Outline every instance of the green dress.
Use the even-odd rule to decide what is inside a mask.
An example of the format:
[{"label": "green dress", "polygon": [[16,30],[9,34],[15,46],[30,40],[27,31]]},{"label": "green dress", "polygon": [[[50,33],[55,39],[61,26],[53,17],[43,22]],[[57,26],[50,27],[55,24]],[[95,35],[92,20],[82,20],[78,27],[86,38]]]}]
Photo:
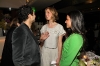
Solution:
[{"label": "green dress", "polygon": [[[81,53],[79,53],[78,52],[80,49],[83,44],[83,39],[81,35],[79,34],[74,33],[70,35],[65,41],[63,45],[62,53],[60,62],[60,66],[69,66],[71,63],[73,61],[72,65],[70,66],[79,66],[79,61],[76,57],[74,61],[73,62],[74,56],[75,58],[76,54],[78,57],[79,54]],[[78,55],[77,54],[77,52],[78,54]]]}]

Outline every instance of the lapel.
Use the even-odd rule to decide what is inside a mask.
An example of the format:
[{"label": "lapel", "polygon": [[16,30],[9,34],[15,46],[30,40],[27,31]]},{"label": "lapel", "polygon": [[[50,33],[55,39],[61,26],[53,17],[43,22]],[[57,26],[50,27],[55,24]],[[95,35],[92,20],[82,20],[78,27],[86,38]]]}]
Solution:
[{"label": "lapel", "polygon": [[35,40],[36,44],[40,44],[39,43],[33,33],[26,24],[23,23],[23,25],[27,32],[31,35],[34,40]]}]

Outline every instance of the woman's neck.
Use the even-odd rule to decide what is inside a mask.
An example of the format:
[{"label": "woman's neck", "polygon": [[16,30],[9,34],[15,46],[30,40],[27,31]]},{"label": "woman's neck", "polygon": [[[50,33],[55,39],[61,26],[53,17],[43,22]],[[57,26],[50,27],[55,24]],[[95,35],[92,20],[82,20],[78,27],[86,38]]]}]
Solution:
[{"label": "woman's neck", "polygon": [[48,27],[51,28],[55,27],[57,23],[55,22],[50,22],[49,20],[48,25]]}]

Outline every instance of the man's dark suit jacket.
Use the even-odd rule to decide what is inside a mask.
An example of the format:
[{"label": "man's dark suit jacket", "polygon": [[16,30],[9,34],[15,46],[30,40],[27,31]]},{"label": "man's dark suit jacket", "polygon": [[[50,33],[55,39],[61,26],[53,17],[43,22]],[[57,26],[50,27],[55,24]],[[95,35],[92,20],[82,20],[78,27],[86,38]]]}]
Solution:
[{"label": "man's dark suit jacket", "polygon": [[14,30],[12,37],[12,44],[13,58],[14,65],[17,66],[29,65],[33,65],[37,63],[40,63],[40,55],[39,44],[37,40],[29,28],[25,23],[22,23],[19,27]]},{"label": "man's dark suit jacket", "polygon": [[12,59],[12,34],[16,27],[17,26],[12,25],[10,29],[8,31],[6,36],[4,45],[2,53],[1,65],[0,66],[14,66]]}]

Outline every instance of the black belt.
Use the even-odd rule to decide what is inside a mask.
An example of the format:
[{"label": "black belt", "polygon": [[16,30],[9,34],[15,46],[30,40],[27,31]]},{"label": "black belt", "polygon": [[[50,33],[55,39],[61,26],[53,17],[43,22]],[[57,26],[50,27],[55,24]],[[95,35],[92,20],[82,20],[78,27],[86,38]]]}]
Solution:
[{"label": "black belt", "polygon": [[40,66],[40,64],[39,63],[35,63],[30,65],[24,65],[27,66]]},{"label": "black belt", "polygon": [[58,47],[54,48],[51,48],[43,46],[46,48],[52,49],[56,49]]}]

